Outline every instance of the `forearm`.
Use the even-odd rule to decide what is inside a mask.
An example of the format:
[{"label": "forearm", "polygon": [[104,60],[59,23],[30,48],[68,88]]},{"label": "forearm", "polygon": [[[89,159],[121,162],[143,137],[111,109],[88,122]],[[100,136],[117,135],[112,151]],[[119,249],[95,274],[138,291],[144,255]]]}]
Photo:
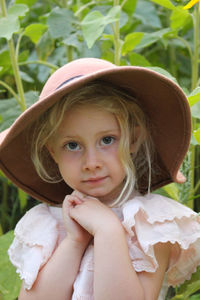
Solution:
[{"label": "forearm", "polygon": [[94,238],[94,260],[95,264],[94,283],[94,290],[95,300],[99,300],[108,299],[122,300],[124,299],[129,300],[140,299],[144,299],[144,295],[143,288],[139,279],[135,271],[132,266],[128,251],[128,247],[123,226],[122,228],[121,224],[114,227],[97,233]]},{"label": "forearm", "polygon": [[73,290],[73,284],[78,272],[82,256],[84,252],[86,245],[79,245],[73,241],[69,239],[65,238],[55,251],[51,258],[48,262],[41,270],[38,275],[38,277],[31,290],[26,292],[22,286],[22,288],[20,293],[19,300],[42,300],[46,299],[51,300],[66,300],[71,299],[72,294]]}]

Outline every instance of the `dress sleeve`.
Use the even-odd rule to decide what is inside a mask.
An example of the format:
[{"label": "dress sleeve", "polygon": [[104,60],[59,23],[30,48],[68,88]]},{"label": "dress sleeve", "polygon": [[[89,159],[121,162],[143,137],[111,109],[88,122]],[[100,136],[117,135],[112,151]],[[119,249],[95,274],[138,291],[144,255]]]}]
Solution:
[{"label": "dress sleeve", "polygon": [[145,271],[148,272],[155,272],[158,267],[158,264],[154,252],[154,245],[160,242],[165,243],[170,242],[172,246],[169,265],[166,275],[168,285],[176,286],[182,283],[186,280],[190,279],[192,273],[196,271],[197,266],[200,265],[200,219],[199,215],[189,208],[171,199],[155,194],[149,194],[145,196],[138,196],[124,204],[122,209],[123,215],[123,225],[128,233],[127,235],[130,257],[131,257],[133,266],[137,272]]},{"label": "dress sleeve", "polygon": [[14,233],[15,237],[8,251],[9,256],[10,260],[15,267],[20,276],[20,278],[24,280],[24,287],[29,290],[32,286],[36,279],[39,271],[42,266],[46,263],[52,254],[57,244],[58,236],[57,221],[52,215],[49,210],[48,205],[44,204],[41,204],[34,207],[25,214],[16,226]]}]

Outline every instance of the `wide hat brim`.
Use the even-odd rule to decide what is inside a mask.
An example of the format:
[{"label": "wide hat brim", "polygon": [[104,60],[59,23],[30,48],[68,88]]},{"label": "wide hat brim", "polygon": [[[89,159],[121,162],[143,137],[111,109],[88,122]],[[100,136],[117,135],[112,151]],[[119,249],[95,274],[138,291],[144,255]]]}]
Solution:
[{"label": "wide hat brim", "polygon": [[[84,58],[70,63],[57,70],[49,79],[45,85],[38,101],[18,117],[11,127],[4,131],[0,135],[0,167],[7,177],[15,184],[33,197],[44,202],[56,205],[62,203],[65,195],[71,193],[71,189],[65,182],[55,183],[48,183],[42,180],[37,174],[30,157],[30,145],[31,135],[29,139],[26,134],[28,125],[51,106],[58,101],[65,95],[74,90],[96,79],[114,84],[115,86],[125,88],[138,99],[140,105],[147,115],[151,124],[152,132],[152,136],[156,150],[156,156],[154,164],[159,166],[159,172],[152,177],[151,182],[151,191],[171,182],[183,183],[185,179],[179,171],[181,165],[190,145],[191,131],[191,117],[190,110],[187,99],[181,88],[171,80],[164,76],[147,68],[130,66],[122,66],[118,67],[106,61],[100,59]],[[144,194],[148,188],[148,182],[143,182],[140,189]]]}]

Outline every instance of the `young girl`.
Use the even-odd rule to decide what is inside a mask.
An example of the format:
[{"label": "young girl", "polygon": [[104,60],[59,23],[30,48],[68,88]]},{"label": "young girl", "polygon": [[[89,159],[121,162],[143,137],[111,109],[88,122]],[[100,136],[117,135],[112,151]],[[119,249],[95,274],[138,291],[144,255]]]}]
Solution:
[{"label": "young girl", "polygon": [[101,300],[164,299],[168,285],[175,286],[189,279],[200,263],[200,221],[198,215],[190,209],[168,198],[149,192],[173,181],[181,184],[186,178],[178,171],[189,146],[191,130],[191,119],[186,97],[178,86],[165,77],[145,68],[135,67],[117,67],[110,63],[99,59],[86,58],[74,61],[62,67],[52,75],[45,85],[38,102],[21,115],[12,126],[0,135],[0,167],[12,181],[31,195],[45,203],[35,206],[18,223],[15,230],[15,238],[9,250],[9,257],[23,280],[19,300],[45,299],[62,300]]}]

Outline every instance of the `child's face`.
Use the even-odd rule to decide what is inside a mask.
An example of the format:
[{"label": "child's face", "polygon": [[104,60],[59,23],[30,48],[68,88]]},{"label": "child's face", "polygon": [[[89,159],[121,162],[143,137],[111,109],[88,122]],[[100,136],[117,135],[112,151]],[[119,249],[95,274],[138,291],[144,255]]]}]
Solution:
[{"label": "child's face", "polygon": [[125,172],[119,157],[118,150],[121,133],[117,120],[112,113],[86,105],[86,106],[79,108],[74,108],[66,112],[63,120],[58,130],[54,139],[48,148],[55,161],[58,165],[61,174],[64,180],[72,189],[77,190],[83,193],[97,198],[102,201],[110,201],[117,197],[122,187],[123,181],[125,177]]}]

